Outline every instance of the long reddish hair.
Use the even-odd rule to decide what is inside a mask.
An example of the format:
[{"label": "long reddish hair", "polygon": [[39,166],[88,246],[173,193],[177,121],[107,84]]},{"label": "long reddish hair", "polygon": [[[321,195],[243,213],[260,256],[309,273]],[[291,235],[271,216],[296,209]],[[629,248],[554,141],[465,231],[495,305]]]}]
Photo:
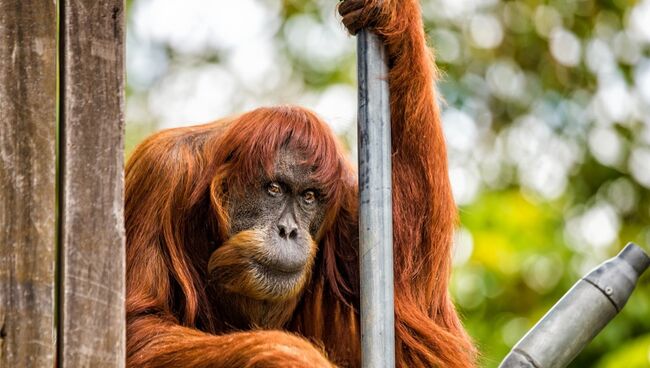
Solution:
[{"label": "long reddish hair", "polygon": [[[245,187],[262,168],[269,171],[276,154],[285,144],[306,151],[307,163],[315,168],[315,175],[326,190],[328,213],[318,236],[318,250],[311,279],[286,329],[302,336],[325,349],[334,363],[344,366],[360,366],[358,246],[358,196],[355,176],[327,126],[310,111],[297,107],[259,108],[249,113],[200,126],[163,131],[148,139],[137,148],[126,168],[127,293],[128,350],[131,363],[154,361],[164,354],[177,362],[189,359],[200,362],[215,341],[215,336],[181,329],[177,325],[217,334],[228,333],[227,316],[218,316],[211,308],[206,290],[207,262],[211,254],[223,241],[228,228],[228,219],[223,208],[224,191]],[[448,292],[451,263],[452,234],[456,223],[456,211],[447,174],[447,159],[434,88],[437,72],[426,46],[419,6],[416,0],[383,0],[375,31],[384,38],[390,57],[389,83],[391,99],[392,134],[396,358],[399,367],[474,367],[475,351],[461,324]],[[202,350],[178,343],[179,335],[201,340],[206,348]],[[233,348],[211,356],[215,359],[227,352],[245,360],[250,352]],[[163,340],[153,352],[144,352],[147,346]],[[276,338],[292,340],[288,334],[275,334]],[[167,340],[159,337],[170,330]]]},{"label": "long reddish hair", "polygon": [[[180,322],[187,326],[201,325],[215,333],[215,324],[208,306],[205,290],[205,264],[211,251],[222,242],[228,227],[228,220],[223,207],[223,188],[244,188],[254,180],[261,167],[270,173],[276,153],[283,147],[298,148],[307,154],[305,164],[314,168],[313,178],[321,184],[328,210],[319,236],[322,262],[329,285],[343,298],[343,292],[350,294],[356,287],[356,280],[344,277],[352,274],[353,265],[337,261],[338,250],[331,230],[346,195],[355,184],[353,171],[345,160],[330,128],[311,111],[293,106],[282,106],[270,108],[260,108],[240,116],[200,126],[167,130],[150,137],[137,148],[126,168],[126,211],[128,265],[127,269],[128,295],[138,294],[138,298],[127,297],[127,313],[135,315],[154,308],[182,316]],[[207,232],[194,229],[196,217],[209,218]]]}]

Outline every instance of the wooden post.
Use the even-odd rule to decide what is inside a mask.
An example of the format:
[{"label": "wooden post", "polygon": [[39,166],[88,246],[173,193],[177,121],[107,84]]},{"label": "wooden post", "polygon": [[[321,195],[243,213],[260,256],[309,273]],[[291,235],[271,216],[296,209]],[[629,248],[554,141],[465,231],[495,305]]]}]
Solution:
[{"label": "wooden post", "polygon": [[55,200],[56,70],[56,9],[54,1],[38,0],[0,0],[0,120],[0,367],[52,367],[54,363],[54,308]]},{"label": "wooden post", "polygon": [[359,195],[360,202],[359,221],[361,290],[361,320],[362,364],[364,368],[395,367],[393,258],[392,199],[391,128],[387,54],[381,38],[365,29],[357,34],[359,102],[358,129]]},{"label": "wooden post", "polygon": [[123,367],[125,363],[125,310],[124,305],[125,283],[125,249],[123,207],[123,184],[124,80],[124,13],[125,5],[123,0],[63,0],[60,8],[61,48],[60,70],[61,92],[61,182],[60,205],[61,209],[60,252],[58,355],[59,367]]}]

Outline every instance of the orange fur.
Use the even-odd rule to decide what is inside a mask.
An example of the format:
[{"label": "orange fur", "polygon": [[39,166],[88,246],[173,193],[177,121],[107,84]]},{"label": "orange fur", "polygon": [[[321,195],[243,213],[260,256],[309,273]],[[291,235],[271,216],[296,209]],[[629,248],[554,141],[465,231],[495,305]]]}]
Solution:
[{"label": "orange fur", "polygon": [[[323,367],[331,365],[322,351],[338,366],[360,366],[357,188],[356,177],[340,151],[330,129],[310,111],[297,107],[261,108],[242,115],[201,126],[168,130],[154,135],[139,146],[126,167],[126,185],[128,366],[147,367],[189,366],[196,367]],[[390,85],[393,140],[393,193],[396,337],[397,364],[401,367],[474,367],[475,351],[462,327],[447,290],[451,266],[451,240],[457,216],[447,175],[446,151],[433,87],[437,73],[426,44],[417,0],[382,0],[381,12],[376,19],[377,31],[385,40],[390,58]],[[261,167],[270,172],[275,154],[286,144],[308,153],[308,164],[315,168],[314,177],[324,186],[328,212],[318,236],[314,263],[303,293],[285,307],[292,318],[281,327],[286,331],[235,332],[229,327],[227,315],[218,315],[211,308],[207,285],[209,262],[237,262],[237,256],[227,256],[229,243],[232,251],[256,245],[252,238],[227,240],[228,220],[223,207],[223,188],[246,188]]]}]

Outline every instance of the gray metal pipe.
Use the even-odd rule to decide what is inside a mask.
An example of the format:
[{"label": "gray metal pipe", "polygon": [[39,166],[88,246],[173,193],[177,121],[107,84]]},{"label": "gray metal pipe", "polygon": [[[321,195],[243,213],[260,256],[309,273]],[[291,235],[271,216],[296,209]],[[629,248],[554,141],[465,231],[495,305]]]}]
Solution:
[{"label": "gray metal pipe", "polygon": [[514,347],[501,364],[499,368],[557,368],[566,367],[591,340],[621,311],[634,289],[639,278],[650,265],[650,257],[637,245],[630,243],[615,257],[603,263],[577,282],[556,304]]},{"label": "gray metal pipe", "polygon": [[393,269],[393,254],[391,162],[391,131],[387,55],[382,41],[374,34],[363,29],[357,36],[358,48],[358,152],[360,209],[359,214],[360,260],[361,291],[360,295],[361,317],[362,366],[366,368],[395,367]]}]

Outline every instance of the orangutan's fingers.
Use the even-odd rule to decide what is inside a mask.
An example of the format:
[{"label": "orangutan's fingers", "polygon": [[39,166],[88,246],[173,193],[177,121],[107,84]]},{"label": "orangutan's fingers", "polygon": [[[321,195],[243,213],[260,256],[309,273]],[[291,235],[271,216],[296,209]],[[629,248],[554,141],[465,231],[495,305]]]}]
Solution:
[{"label": "orangutan's fingers", "polygon": [[338,9],[339,14],[344,17],[351,12],[355,10],[361,9],[364,5],[366,1],[364,0],[345,0],[339,4]]},{"label": "orangutan's fingers", "polygon": [[344,25],[348,30],[351,34],[355,34],[364,27],[362,13],[363,9],[359,9],[351,12],[344,17],[343,17],[342,21]]}]

